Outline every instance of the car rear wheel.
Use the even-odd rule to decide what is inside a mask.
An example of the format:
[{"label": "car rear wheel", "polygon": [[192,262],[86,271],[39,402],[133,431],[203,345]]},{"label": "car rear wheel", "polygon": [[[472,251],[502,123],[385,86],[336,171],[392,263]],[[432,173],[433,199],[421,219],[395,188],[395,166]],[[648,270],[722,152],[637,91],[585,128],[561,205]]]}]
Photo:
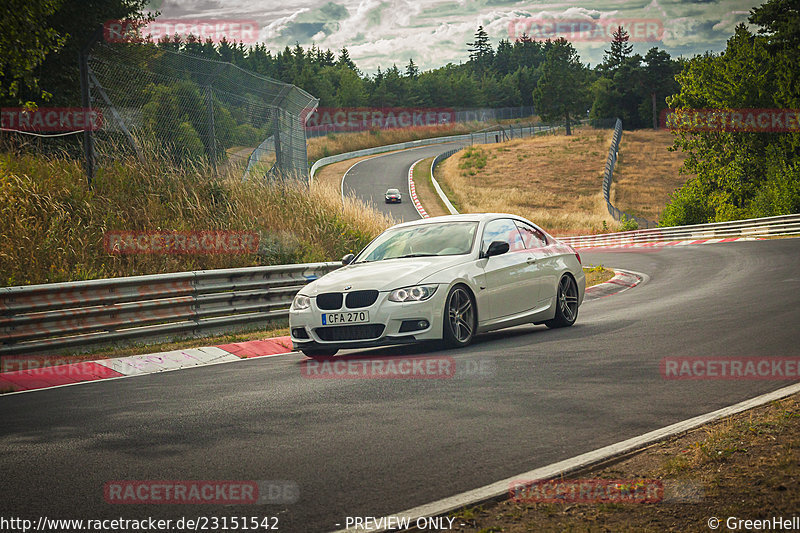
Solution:
[{"label": "car rear wheel", "polygon": [[573,278],[568,275],[564,275],[559,282],[558,291],[556,301],[556,313],[554,319],[545,321],[545,325],[549,328],[556,328],[572,326],[577,318],[578,310],[578,292],[577,285]]},{"label": "car rear wheel", "polygon": [[321,348],[317,349],[301,349],[302,353],[308,357],[317,360],[326,359],[334,356],[338,351],[338,349],[328,348]]},{"label": "car rear wheel", "polygon": [[462,285],[457,285],[451,289],[447,297],[445,305],[443,335],[444,344],[448,347],[461,347],[469,345],[473,339],[476,327],[476,312],[474,300],[468,289]]}]

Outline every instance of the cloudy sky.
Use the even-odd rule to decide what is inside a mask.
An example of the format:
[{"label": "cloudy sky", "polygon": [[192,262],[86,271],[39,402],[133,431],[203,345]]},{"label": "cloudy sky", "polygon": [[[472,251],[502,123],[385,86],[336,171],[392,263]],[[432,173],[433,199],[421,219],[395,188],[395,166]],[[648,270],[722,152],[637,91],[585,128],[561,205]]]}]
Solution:
[{"label": "cloudy sky", "polygon": [[708,50],[721,51],[738,23],[746,21],[749,12],[758,2],[739,0],[617,0],[562,3],[544,0],[179,0],[150,0],[162,13],[160,18],[254,20],[259,28],[259,40],[275,51],[299,43],[305,47],[315,44],[324,49],[338,50],[346,46],[361,69],[369,73],[378,67],[405,66],[411,57],[424,70],[467,60],[466,48],[479,24],[485,27],[495,47],[500,39],[512,37],[527,29],[530,34],[549,31],[551,21],[562,21],[562,28],[575,27],[571,24],[593,22],[590,32],[564,35],[574,42],[584,63],[596,64],[602,60],[604,48],[609,48],[602,32],[620,21],[639,35],[634,50],[643,54],[654,45],[665,49],[674,56],[691,56]]}]

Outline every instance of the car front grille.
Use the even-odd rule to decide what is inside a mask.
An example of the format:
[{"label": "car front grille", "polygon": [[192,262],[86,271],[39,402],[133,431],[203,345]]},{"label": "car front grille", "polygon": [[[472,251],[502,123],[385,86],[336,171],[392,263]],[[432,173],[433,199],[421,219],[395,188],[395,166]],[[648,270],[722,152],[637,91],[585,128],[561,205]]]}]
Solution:
[{"label": "car front grille", "polygon": [[347,294],[345,301],[346,307],[350,309],[354,309],[368,307],[375,303],[378,297],[379,293],[377,290],[362,290],[356,291]]},{"label": "car front grille", "polygon": [[316,299],[317,307],[322,310],[337,310],[341,308],[342,304],[343,298],[341,293],[324,293],[318,295]]},{"label": "car front grille", "polygon": [[334,326],[320,328],[316,328],[315,331],[322,341],[344,341],[365,340],[378,338],[383,333],[384,325],[380,324],[368,324],[364,325],[356,325]]}]

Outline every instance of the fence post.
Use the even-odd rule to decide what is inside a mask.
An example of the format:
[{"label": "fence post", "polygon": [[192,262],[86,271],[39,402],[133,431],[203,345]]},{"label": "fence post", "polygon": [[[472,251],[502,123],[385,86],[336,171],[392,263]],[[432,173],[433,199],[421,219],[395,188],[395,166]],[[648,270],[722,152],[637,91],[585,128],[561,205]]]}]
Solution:
[{"label": "fence post", "polygon": [[212,90],[211,85],[206,85],[205,89],[206,97],[206,101],[209,129],[208,127],[209,137],[207,145],[209,152],[209,158],[212,165],[213,173],[215,177],[217,176],[216,157],[216,141]]},{"label": "fence post", "polygon": [[[83,112],[87,114],[91,111],[91,100],[89,80],[89,69],[88,64],[89,52],[94,45],[100,38],[103,32],[103,26],[99,25],[95,31],[79,53],[79,69],[81,93],[81,97]],[[85,169],[87,176],[87,184],[91,189],[95,173],[94,156],[94,140],[93,133],[90,128],[84,126],[83,134],[83,138],[85,161]]]}]

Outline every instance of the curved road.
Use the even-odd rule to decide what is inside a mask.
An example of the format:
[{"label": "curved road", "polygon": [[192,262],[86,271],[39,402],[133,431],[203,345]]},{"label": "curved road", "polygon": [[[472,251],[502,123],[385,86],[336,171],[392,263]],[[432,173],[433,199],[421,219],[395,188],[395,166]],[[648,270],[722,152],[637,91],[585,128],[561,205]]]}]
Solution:
[{"label": "curved road", "polygon": [[[797,271],[800,238],[658,249],[644,252],[584,253],[584,263],[599,263],[646,273],[650,280],[631,290],[584,304],[575,327],[551,331],[542,326],[523,326],[483,336],[467,349],[438,352],[427,346],[357,351],[364,358],[388,354],[432,354],[452,357],[457,367],[453,379],[309,379],[303,376],[304,356],[293,354],[0,397],[0,495],[4,516],[82,518],[214,516],[280,516],[280,531],[312,532],[339,529],[347,516],[379,516],[410,508],[558,461],[780,388],[786,381],[673,381],[662,379],[658,363],[666,356],[800,356],[800,276]],[[300,487],[300,501],[289,505],[244,506],[111,505],[103,502],[103,484],[111,480],[188,480],[294,480]]]},{"label": "curved road", "polygon": [[[454,142],[411,149],[385,155],[380,155],[361,161],[351,168],[343,178],[342,190],[345,195],[351,194],[363,200],[368,205],[373,205],[378,211],[389,214],[397,220],[403,222],[416,220],[420,218],[410,199],[408,187],[408,172],[412,164],[417,160],[436,156],[449,150],[466,146],[469,142]],[[388,188],[396,188],[402,193],[402,204],[385,204],[385,193]]]}]

